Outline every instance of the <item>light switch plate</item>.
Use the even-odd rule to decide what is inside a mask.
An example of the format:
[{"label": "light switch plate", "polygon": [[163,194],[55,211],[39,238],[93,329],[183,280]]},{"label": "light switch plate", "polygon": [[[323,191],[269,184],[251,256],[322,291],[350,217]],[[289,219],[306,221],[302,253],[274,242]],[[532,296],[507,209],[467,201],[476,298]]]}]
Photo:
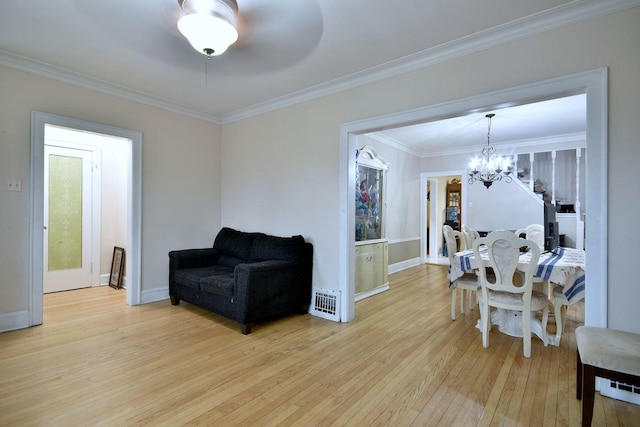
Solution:
[{"label": "light switch plate", "polygon": [[8,180],[7,189],[9,191],[15,191],[20,192],[22,188],[22,184],[21,180],[10,180],[9,182]]}]

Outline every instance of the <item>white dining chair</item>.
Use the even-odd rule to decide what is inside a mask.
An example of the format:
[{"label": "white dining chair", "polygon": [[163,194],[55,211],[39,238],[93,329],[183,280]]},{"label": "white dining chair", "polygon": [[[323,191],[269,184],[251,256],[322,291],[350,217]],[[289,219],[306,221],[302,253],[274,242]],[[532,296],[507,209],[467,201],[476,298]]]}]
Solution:
[{"label": "white dining chair", "polygon": [[[490,307],[521,312],[524,356],[529,358],[531,353],[531,319],[535,312],[542,311],[542,339],[546,348],[547,342],[546,331],[549,307],[547,294],[533,290],[533,276],[537,267],[540,254],[539,246],[534,241],[517,237],[513,232],[505,231],[494,231],[487,236],[475,240],[473,246],[474,256],[478,265],[480,288],[477,294],[480,311],[483,345],[486,349],[489,345],[489,333],[491,326]],[[524,272],[524,283],[520,286],[514,285],[514,275],[518,266],[521,247],[528,247],[532,258]],[[480,248],[483,244],[487,247],[489,260],[481,259]],[[494,278],[487,280],[487,269],[490,265]]]},{"label": "white dining chair", "polygon": [[544,251],[545,243],[545,235],[544,226],[540,224],[532,224],[528,226],[527,225],[526,229],[526,239],[531,240],[538,244],[541,251]]},{"label": "white dining chair", "polygon": [[544,235],[544,226],[540,224],[531,224],[524,228],[516,230],[515,235],[519,237],[523,235],[525,239],[531,240],[538,244],[541,251],[544,251],[545,236]]},{"label": "white dining chair", "polygon": [[472,245],[474,240],[480,237],[479,232],[469,227],[469,226],[465,224],[463,225],[462,226],[462,234],[464,235],[467,249],[472,249]]},{"label": "white dining chair", "polygon": [[[526,228],[520,229],[515,232],[516,236],[520,237],[524,234],[524,238],[534,241],[539,247],[541,252],[544,251],[545,242],[544,231],[544,226],[539,224],[529,224]],[[551,287],[548,281],[542,278],[534,277],[533,280],[535,290],[546,292],[550,300],[551,298]]]},{"label": "white dining chair", "polygon": [[[452,320],[456,320],[457,304],[457,289],[461,289],[461,314],[466,314],[467,308],[472,309],[473,305],[472,301],[475,301],[475,295],[479,286],[478,276],[474,272],[465,272],[463,275],[450,284],[450,288],[452,293],[451,304],[451,316]],[[467,249],[464,237],[462,233],[453,229],[448,225],[444,225],[443,230],[450,266],[454,261],[454,253]]]},{"label": "white dining chair", "polygon": [[553,291],[553,297],[554,315],[556,326],[556,336],[555,341],[559,347],[559,345],[563,332],[566,322],[566,312],[569,302],[566,296],[564,295],[562,286],[556,285]]}]

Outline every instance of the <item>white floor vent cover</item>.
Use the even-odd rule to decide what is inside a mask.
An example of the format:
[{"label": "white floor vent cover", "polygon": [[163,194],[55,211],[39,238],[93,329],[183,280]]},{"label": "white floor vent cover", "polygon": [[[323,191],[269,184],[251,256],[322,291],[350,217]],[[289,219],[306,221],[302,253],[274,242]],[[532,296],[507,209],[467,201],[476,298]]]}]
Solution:
[{"label": "white floor vent cover", "polygon": [[311,314],[319,317],[338,322],[340,321],[340,291],[325,289],[314,289]]},{"label": "white floor vent cover", "polygon": [[600,388],[600,394],[606,396],[616,399],[635,404],[640,406],[640,388],[636,386],[626,384],[619,382],[606,379],[601,379]]}]

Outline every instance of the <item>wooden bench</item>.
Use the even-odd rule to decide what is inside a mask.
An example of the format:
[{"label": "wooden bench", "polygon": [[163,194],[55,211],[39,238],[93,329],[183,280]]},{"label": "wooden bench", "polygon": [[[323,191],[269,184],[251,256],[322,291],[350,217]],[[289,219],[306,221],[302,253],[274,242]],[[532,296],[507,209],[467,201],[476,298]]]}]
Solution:
[{"label": "wooden bench", "polygon": [[595,376],[640,387],[640,335],[632,333],[603,328],[581,326],[575,329],[575,335],[577,343],[577,386],[576,391],[577,399],[582,400],[582,426],[591,426],[595,393]]}]

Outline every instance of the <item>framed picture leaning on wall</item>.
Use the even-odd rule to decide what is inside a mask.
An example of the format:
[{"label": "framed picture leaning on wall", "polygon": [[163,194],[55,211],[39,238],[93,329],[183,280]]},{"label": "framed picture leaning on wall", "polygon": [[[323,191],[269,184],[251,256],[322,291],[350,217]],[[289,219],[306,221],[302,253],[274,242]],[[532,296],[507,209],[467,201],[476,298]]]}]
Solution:
[{"label": "framed picture leaning on wall", "polygon": [[122,280],[124,271],[125,259],[125,252],[124,248],[118,247],[114,247],[109,282],[109,286],[113,287],[114,289],[118,289],[122,288]]}]

